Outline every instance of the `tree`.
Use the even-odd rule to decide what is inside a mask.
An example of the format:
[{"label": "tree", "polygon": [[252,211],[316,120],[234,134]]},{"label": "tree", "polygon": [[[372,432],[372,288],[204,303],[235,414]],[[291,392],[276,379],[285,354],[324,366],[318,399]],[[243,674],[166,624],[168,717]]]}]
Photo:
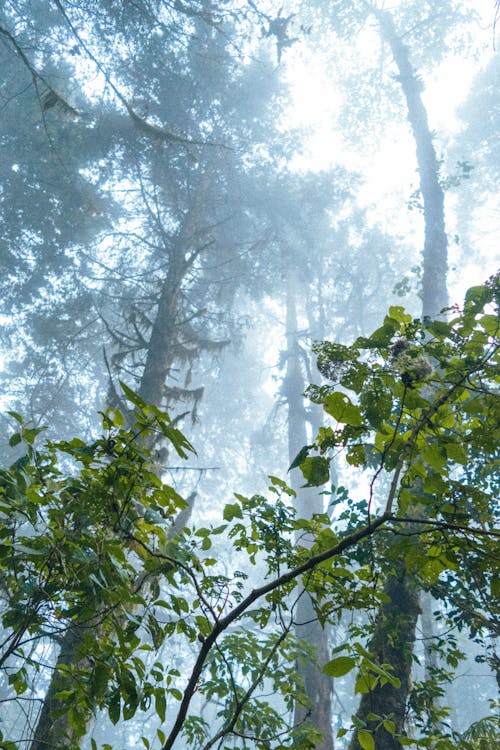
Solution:
[{"label": "tree", "polygon": [[[373,635],[369,644],[369,650],[380,662],[387,661],[393,665],[398,684],[374,683],[363,693],[355,724],[359,730],[352,738],[351,748],[363,747],[365,726],[375,733],[377,746],[391,748],[400,747],[410,685],[410,674],[416,622],[419,612],[418,589],[429,587],[402,556],[398,560],[399,544],[396,543],[396,551],[386,548],[385,554],[396,561],[393,570],[389,571],[385,592],[388,599],[382,606],[374,623]],[[442,353],[427,360],[410,344],[408,338],[402,337],[387,351],[394,366],[400,374],[402,386],[412,401],[415,381],[427,381],[427,395],[435,387],[430,378],[432,370],[431,360],[438,369],[447,365]],[[418,516],[421,511],[423,497],[432,492],[432,479],[412,468],[402,480],[405,510]],[[349,383],[348,359],[351,354],[334,345],[326,345],[320,352],[320,368],[327,376],[344,384]],[[377,350],[393,324],[388,316],[383,327],[368,340],[359,339],[358,344]],[[369,402],[372,398],[385,399],[383,384],[378,378],[370,398],[365,385],[363,397]],[[342,420],[342,410],[350,410],[350,402],[344,398],[336,398],[334,416]],[[358,454],[353,452],[351,460],[354,465],[373,462],[374,456],[362,457],[361,443],[357,446]],[[378,719],[389,707],[396,734]],[[446,463],[446,449],[441,451],[441,459],[433,462],[435,471]],[[381,468],[385,460],[385,452],[390,449],[381,441],[377,449],[382,453]],[[398,464],[392,465],[394,472],[391,486],[398,482]],[[471,295],[469,305],[473,310],[481,293],[476,290],[476,299]],[[495,328],[498,323],[493,316],[487,323]],[[374,482],[370,486],[370,502],[373,501]],[[338,373],[330,360],[334,361],[337,356]],[[397,319],[399,308],[392,308]],[[329,436],[324,443],[328,448]],[[464,456],[461,463],[467,464]],[[329,410],[328,399],[325,408]],[[465,494],[463,486],[460,491]]]},{"label": "tree", "polygon": [[[248,155],[268,123],[269,103],[265,96],[256,97],[253,89],[265,79],[266,66],[242,66],[231,51],[228,39],[218,28],[215,4],[204,2],[190,12],[187,6],[171,7],[168,21],[147,2],[125,8],[123,14],[102,5],[89,11],[84,5],[57,4],[56,14],[41,15],[49,28],[57,29],[104,79],[110,95],[109,101],[84,101],[96,112],[91,131],[99,131],[100,150],[88,154],[88,162],[76,169],[90,174],[90,183],[104,183],[117,216],[87,246],[69,249],[66,236],[56,246],[59,252],[51,270],[38,282],[45,305],[41,322],[35,319],[22,289],[16,301],[26,318],[24,358],[13,366],[18,373],[33,367],[33,350],[43,364],[50,343],[51,365],[65,381],[79,381],[81,374],[76,362],[84,350],[95,367],[106,351],[95,389],[104,401],[103,374],[108,370],[108,404],[126,410],[118,397],[117,376],[131,383],[148,403],[172,406],[187,400],[194,414],[204,386],[190,387],[193,367],[202,352],[219,352],[232,333],[228,312],[237,287],[228,283],[219,269],[227,267],[230,276],[245,272],[245,259],[240,263],[239,246],[258,244],[259,239],[238,200],[241,184],[252,180],[251,169],[259,160]],[[51,744],[70,734],[59,722],[54,725],[50,715],[58,712],[57,696],[61,691],[61,675],[55,672],[56,688],[50,686],[32,750],[41,742]],[[19,37],[4,29],[22,70],[38,75],[25,51],[38,33],[28,26]],[[88,312],[85,321],[76,320],[77,334],[68,337],[59,312],[57,330],[48,327],[58,303],[73,312],[78,305]],[[84,632],[68,631],[61,644],[60,665],[76,663]],[[119,66],[109,51],[114,38],[124,39],[133,51],[134,65]],[[69,300],[45,293],[63,263],[68,264],[70,282],[58,291]],[[39,406],[31,415],[36,420],[53,412],[47,410],[45,383],[35,382]],[[77,333],[91,318],[90,350],[82,346]],[[48,45],[48,53],[64,59],[66,54]],[[8,20],[12,29],[20,16],[12,12]],[[250,109],[247,94],[251,88],[254,108]],[[139,114],[138,107],[148,108],[148,118]],[[56,89],[47,82],[47,91],[56,97]],[[51,408],[57,410],[61,402],[52,398]],[[69,365],[67,352],[70,347],[74,359]],[[62,63],[55,69],[59,76],[65,68]],[[54,197],[47,190],[49,208]],[[75,227],[69,216],[68,232]],[[62,406],[70,412],[69,399]],[[51,247],[42,227],[39,231]],[[43,98],[42,113],[48,108]]]},{"label": "tree", "polygon": [[[353,27],[360,29],[371,16],[376,20],[381,42],[381,53],[388,47],[397,71],[391,74],[393,84],[401,88],[416,149],[424,223],[424,238],[422,260],[422,316],[436,316],[447,303],[447,238],[445,228],[443,182],[425,107],[422,100],[423,83],[412,64],[412,59],[422,54],[418,47],[411,49],[405,38],[415,47],[417,40],[429,51],[429,58],[439,58],[446,43],[446,35],[454,23],[458,26],[463,17],[460,7],[452,4],[437,11],[424,3],[403,5],[395,11],[382,10],[377,4],[363,1],[359,3],[330,5],[326,13],[330,15],[332,28],[341,36],[352,36]],[[357,717],[362,722],[367,722],[369,714],[379,714],[381,705],[392,705],[395,722],[399,732],[403,726],[410,689],[410,677],[417,620],[420,612],[418,586],[402,563],[399,570],[388,576],[386,595],[394,602],[385,604],[380,611],[371,647],[381,661],[394,661],[399,684],[397,690],[389,684],[375,686],[368,696],[362,698]],[[377,742],[393,750],[400,747],[400,741],[380,725],[377,729]],[[360,750],[361,742],[358,736],[354,735],[351,742],[351,750]],[[397,636],[392,635],[392,647],[388,638],[388,632],[394,633],[398,621],[400,628]],[[439,23],[438,15],[448,13],[446,23]],[[384,120],[389,105],[382,107]],[[411,34],[404,34],[411,27]]]},{"label": "tree", "polygon": [[[367,503],[348,504],[333,526],[327,513],[298,519],[289,503],[295,492],[277,477],[271,477],[271,498],[238,496],[224,508],[222,522],[185,529],[173,537],[169,530],[184,501],[149,469],[150,453],[143,437],[158,430],[181,458],[193,449],[164,413],[124,387],[135,417],[131,429],[114,409],[103,416],[104,435],[89,445],[79,439],[36,447],[37,432],[14,413],[19,426],[10,443],[24,448],[24,456],[3,472],[0,510],[5,531],[0,549],[4,586],[2,669],[21,700],[27,693],[30,671],[37,667],[37,645],[51,635],[63,635],[75,620],[90,631],[83,645],[86,660],[80,660],[60,698],[76,738],[86,732],[86,711],[95,702],[107,710],[113,722],[131,720],[138,710],[147,711],[153,701],[162,728],[169,710],[168,727],[159,734],[163,750],[175,747],[181,733],[188,746],[211,747],[224,738],[275,748],[311,746],[312,737],[298,735],[282,709],[266,696],[269,689],[282,697],[285,707],[301,696],[292,632],[301,579],[321,621],[334,621],[346,607],[368,611],[382,601],[384,577],[396,574],[401,561],[426,588],[450,574],[467,586],[467,566],[473,562],[485,585],[494,585],[494,548],[497,542],[490,505],[497,481],[492,459],[498,444],[499,277],[468,291],[463,312],[448,321],[414,320],[400,308],[391,307],[382,327],[350,347],[326,343],[317,346],[320,366],[333,385],[311,388],[310,394],[337,423],[322,429],[299,464],[308,485],[323,485],[332,454],[341,451],[351,467],[368,473]],[[375,684],[398,686],[394,665],[375,659],[356,625],[324,668],[327,675],[339,677],[358,668],[356,691],[368,696]],[[158,646],[177,632],[195,649],[186,681],[173,666],[156,660]],[[362,748],[372,748],[380,728],[405,740],[392,716],[385,710],[354,726]],[[247,561],[231,574],[219,568],[211,550],[219,539],[233,546]],[[223,709],[210,725],[200,717],[194,701],[197,695],[219,700]],[[264,584],[255,589],[245,573],[260,561],[268,568]],[[62,455],[81,467],[69,475],[59,468]],[[14,750],[24,738],[6,737],[3,745]],[[441,748],[455,747],[455,738],[440,737]],[[98,641],[89,634],[97,623],[105,637]],[[164,579],[163,592],[145,582]],[[386,472],[389,480],[378,494],[375,490]],[[471,477],[467,471],[470,459],[478,471]],[[152,736],[143,738],[145,747],[153,746]]]},{"label": "tree", "polygon": [[[233,333],[229,311],[236,287],[229,280],[248,271],[245,253],[262,240],[240,203],[242,184],[260,180],[260,159],[253,152],[261,138],[271,144],[270,110],[276,96],[275,81],[264,61],[244,66],[234,48],[236,13],[228,14],[213,1],[193,5],[140,2],[119,10],[103,5],[57,3],[52,9],[40,7],[31,21],[29,1],[5,12],[2,40],[6,43],[14,76],[25,75],[27,91],[19,98],[11,81],[5,81],[5,96],[10,116],[5,122],[7,142],[21,153],[2,195],[6,228],[5,267],[11,269],[5,285],[5,299],[17,313],[9,328],[13,348],[19,347],[21,355],[10,363],[5,376],[18,387],[18,409],[29,387],[33,393],[32,417],[53,423],[56,410],[88,412],[83,395],[93,389],[96,402],[102,401],[109,376],[125,379],[153,403],[187,400],[189,409],[200,399],[203,383],[189,388],[193,365],[202,351],[217,353]],[[79,108],[68,114],[60,81],[72,78],[71,88]],[[17,204],[31,190],[37,190],[39,211],[28,213]],[[31,137],[32,110],[42,112],[35,143]],[[104,84],[104,97],[89,82],[89,66]],[[18,185],[36,164],[36,184]],[[33,270],[21,249],[29,236]],[[88,359],[89,378],[84,380],[77,363]],[[47,92],[62,102],[48,107],[44,97]],[[87,199],[71,205],[85,186]],[[14,127],[13,121],[27,122],[25,130]],[[34,68],[33,46],[40,49]],[[101,356],[105,348],[108,367]]]}]

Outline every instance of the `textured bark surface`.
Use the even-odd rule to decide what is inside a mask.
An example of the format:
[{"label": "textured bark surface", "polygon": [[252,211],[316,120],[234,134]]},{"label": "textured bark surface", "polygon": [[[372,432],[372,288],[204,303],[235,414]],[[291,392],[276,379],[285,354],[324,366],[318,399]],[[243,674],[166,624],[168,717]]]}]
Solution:
[{"label": "textured bark surface", "polygon": [[[162,286],[157,311],[152,330],[143,373],[138,391],[140,396],[148,403],[161,405],[164,398],[166,380],[171,370],[175,357],[174,346],[178,299],[183,278],[189,267],[180,248],[170,256],[169,270]],[[54,670],[38,718],[30,750],[45,750],[49,748],[61,750],[72,747],[79,747],[83,738],[78,738],[70,726],[64,702],[57,698],[57,693],[68,688],[67,679],[58,670]],[[85,632],[76,626],[70,626],[63,639],[57,663],[79,669],[85,667],[85,658],[80,658],[79,651]],[[188,506],[178,514],[172,529],[173,534],[179,533],[187,522],[192,511],[195,493],[188,500]],[[89,727],[91,723],[92,712],[89,708]],[[94,637],[99,638],[99,628]]]},{"label": "textured bark surface", "polygon": [[[427,113],[421,98],[422,82],[411,65],[408,48],[401,40],[396,31],[390,12],[372,9],[378,22],[382,38],[388,43],[398,70],[398,76],[406,101],[408,118],[415,142],[421,192],[423,201],[425,233],[423,259],[422,316],[435,316],[448,304],[447,285],[447,243],[444,214],[444,194],[439,181],[439,169],[428,121]],[[380,609],[370,649],[378,661],[390,663],[401,682],[401,687],[397,689],[389,685],[378,686],[370,693],[362,697],[357,714],[372,730],[377,725],[366,718],[370,712],[380,715],[392,714],[397,733],[404,733],[404,722],[410,687],[412,653],[419,610],[419,594],[414,578],[405,574],[398,577],[390,576],[386,584],[385,591],[392,601]],[[375,733],[376,750],[399,750],[403,746],[381,726]],[[358,738],[354,735],[348,750],[361,750]]]},{"label": "textured bark surface", "polygon": [[[51,750],[74,746],[78,741],[65,713],[54,719],[54,713],[61,709],[61,702],[57,697],[58,692],[69,687],[67,674],[62,675],[60,670],[55,669],[52,675],[50,683],[39,715],[37,724],[29,750]],[[88,665],[85,659],[80,659],[79,650],[85,635],[86,630],[75,625],[68,629],[62,639],[60,652],[58,658],[57,663],[66,667],[71,667],[77,664],[81,669]]]},{"label": "textured bark surface", "polygon": [[[309,661],[304,664],[299,661],[297,666],[304,682],[305,692],[312,704],[312,709],[297,704],[295,708],[294,725],[311,724],[323,734],[323,741],[317,745],[317,750],[333,750],[332,717],[332,681],[317,668],[329,661],[328,642],[328,631],[319,623],[310,599],[307,595],[301,595],[295,611],[297,637],[307,642],[315,651],[316,663]],[[289,273],[287,299],[287,369],[284,387],[288,406],[288,446],[290,463],[294,460],[298,453],[308,442],[306,425],[307,419],[303,396],[305,385],[301,362],[301,354],[297,334],[296,289],[297,285],[293,273]],[[295,505],[299,517],[310,518],[314,513],[323,513],[323,498],[319,493],[317,488],[302,488],[301,474],[296,469],[291,476],[291,485],[297,493]]]},{"label": "textured bark surface", "polygon": [[[404,734],[404,725],[408,693],[410,689],[410,681],[416,624],[419,613],[419,596],[413,579],[402,571],[398,576],[394,575],[389,576],[384,590],[391,600],[382,606],[377,616],[374,633],[368,648],[378,662],[391,664],[393,675],[399,678],[401,685],[398,689],[389,684],[378,685],[370,692],[362,696],[357,716],[366,723],[367,728],[373,731],[376,750],[398,750],[402,747],[399,741],[382,726],[377,729],[377,722],[367,720],[370,712],[382,716],[390,716],[396,726],[396,733]],[[349,750],[363,750],[355,734],[349,746]]]},{"label": "textured bark surface", "polygon": [[448,304],[447,283],[447,240],[444,215],[444,193],[439,180],[439,168],[425,107],[421,99],[422,83],[410,61],[408,48],[400,39],[395,29],[393,19],[388,11],[373,11],[379,23],[382,37],[389,45],[398,70],[398,76],[406,101],[408,118],[415,142],[424,212],[425,234],[423,255],[422,310],[423,316],[435,316]]}]

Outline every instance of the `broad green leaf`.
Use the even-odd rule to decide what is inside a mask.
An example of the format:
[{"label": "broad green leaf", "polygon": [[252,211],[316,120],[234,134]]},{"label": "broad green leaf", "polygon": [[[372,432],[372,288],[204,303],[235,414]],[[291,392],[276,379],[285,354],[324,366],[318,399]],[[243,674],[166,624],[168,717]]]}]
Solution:
[{"label": "broad green leaf", "polygon": [[134,391],[122,381],[120,379],[119,382],[120,386],[127,400],[142,410],[147,406],[145,401]]},{"label": "broad green leaf", "polygon": [[240,519],[244,517],[243,516],[241,507],[239,503],[234,503],[232,504],[230,503],[225,505],[223,512],[223,519],[229,522],[236,518]]},{"label": "broad green leaf", "polygon": [[[273,475],[269,475],[268,477],[272,485],[280,489],[289,496],[294,497],[296,496],[296,492],[290,487],[280,478]],[[296,467],[292,465],[289,470]]]},{"label": "broad green leaf", "polygon": [[366,451],[364,445],[358,444],[349,448],[347,452],[346,457],[347,463],[353,466],[364,466],[366,463]]},{"label": "broad green leaf", "polygon": [[466,316],[470,314],[474,315],[482,311],[484,305],[492,300],[492,291],[487,287],[483,285],[471,287],[467,290],[465,297],[464,314]]},{"label": "broad green leaf", "polygon": [[350,570],[344,567],[340,567],[335,565],[335,558],[332,559],[333,564],[330,568],[330,575],[334,577],[344,578],[344,577],[350,580],[354,580],[355,576]]},{"label": "broad green leaf", "polygon": [[405,312],[403,306],[389,306],[389,317],[395,320],[400,323],[412,323],[412,316],[406,313]]},{"label": "broad green leaf", "polygon": [[326,663],[322,668],[322,672],[331,677],[339,677],[343,676],[354,669],[356,665],[356,661],[354,658],[346,656],[340,656]]},{"label": "broad green leaf", "polygon": [[446,456],[443,449],[441,447],[431,443],[424,448],[423,453],[423,457],[427,464],[433,468],[437,473],[441,472],[446,463]]},{"label": "broad green leaf", "polygon": [[342,423],[357,426],[362,425],[363,421],[359,407],[353,404],[346,394],[340,392],[336,392],[326,397],[324,404],[325,411],[338,421]]},{"label": "broad green leaf", "polygon": [[358,693],[365,694],[370,692],[375,689],[378,682],[378,677],[370,672],[359,674],[356,680],[355,687],[355,693],[358,694]]},{"label": "broad green leaf", "polygon": [[493,336],[498,335],[499,331],[500,323],[499,318],[495,315],[485,315],[480,318],[479,322],[488,335]]},{"label": "broad green leaf", "polygon": [[22,416],[18,413],[15,411],[9,410],[11,411],[7,411],[7,414],[14,418],[20,425],[24,424],[24,420]]},{"label": "broad green leaf", "polygon": [[108,709],[109,717],[112,723],[116,725],[120,718],[121,704],[121,698],[119,690],[115,690],[108,705]]},{"label": "broad green leaf", "polygon": [[467,464],[467,456],[466,452],[464,448],[461,444],[457,443],[447,443],[445,446],[446,453],[448,458],[453,461],[462,465]]},{"label": "broad green leaf", "polygon": [[133,700],[131,699],[124,703],[123,710],[123,718],[125,721],[129,720],[134,716],[136,712],[138,707],[138,703],[137,699]]},{"label": "broad green leaf", "polygon": [[22,442],[22,437],[20,433],[14,433],[9,439],[9,446],[14,447]]},{"label": "broad green leaf", "polygon": [[62,690],[56,693],[55,696],[56,699],[61,701],[64,702],[68,699],[71,699],[75,697],[75,690],[73,689],[65,689],[67,690]]},{"label": "broad green leaf", "polygon": [[357,729],[357,735],[358,741],[361,746],[364,750],[375,750],[375,743],[372,733],[365,729]]},{"label": "broad green leaf", "polygon": [[313,457],[307,457],[300,466],[300,468],[304,477],[307,481],[306,486],[311,487],[316,486],[320,486],[328,482],[330,478],[330,463],[328,459],[320,456],[315,456]]}]

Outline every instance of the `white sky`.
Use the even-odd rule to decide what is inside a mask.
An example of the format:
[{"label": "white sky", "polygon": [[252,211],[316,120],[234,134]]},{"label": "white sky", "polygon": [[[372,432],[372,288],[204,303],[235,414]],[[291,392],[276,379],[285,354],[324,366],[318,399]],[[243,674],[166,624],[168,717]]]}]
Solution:
[{"label": "white sky", "polygon": [[[302,49],[299,54],[289,53],[287,60],[287,78],[292,84],[292,104],[286,118],[288,125],[306,128],[311,131],[294,162],[295,169],[318,171],[339,163],[362,174],[365,181],[358,194],[359,204],[369,207],[374,219],[392,233],[412,240],[415,245],[415,258],[419,257],[423,233],[423,222],[417,211],[409,212],[406,203],[418,183],[415,147],[408,124],[404,119],[387,125],[378,138],[378,147],[368,149],[360,142],[359,147],[343,143],[337,121],[342,103],[342,94],[336,89],[332,74],[316,51]],[[460,129],[460,122],[456,116],[456,110],[467,97],[473,77],[495,53],[492,34],[493,4],[490,0],[477,0],[471,5],[482,14],[483,24],[475,26],[475,57],[450,56],[429,75],[425,75],[423,99],[427,109],[431,129],[436,133],[435,144],[439,156],[446,156],[446,145]],[[480,283],[500,265],[497,240],[500,230],[498,213],[490,209],[487,213],[488,230],[475,237],[474,262],[468,261],[450,241],[450,289],[452,297],[459,302],[468,285]],[[447,194],[447,228],[451,237],[454,233],[453,195]]]}]

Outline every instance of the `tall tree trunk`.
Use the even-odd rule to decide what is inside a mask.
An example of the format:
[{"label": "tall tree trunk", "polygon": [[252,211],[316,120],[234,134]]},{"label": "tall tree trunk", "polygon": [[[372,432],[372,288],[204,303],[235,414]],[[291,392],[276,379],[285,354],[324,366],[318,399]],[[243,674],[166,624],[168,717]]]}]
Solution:
[{"label": "tall tree trunk", "polygon": [[38,718],[37,724],[29,750],[52,750],[56,748],[70,748],[79,746],[79,733],[72,727],[66,712],[60,713],[64,707],[61,701],[57,696],[58,691],[72,687],[68,680],[68,674],[63,668],[69,668],[77,664],[80,668],[85,668],[85,661],[82,657],[80,651],[87,628],[81,628],[76,625],[71,625],[66,631],[61,641],[60,651],[57,662],[63,669],[54,669]]},{"label": "tall tree trunk", "polygon": [[[64,703],[56,696],[59,691],[69,688],[66,668],[86,669],[87,664],[81,649],[88,629],[77,622],[70,624],[62,639],[57,662],[63,669],[56,667],[53,671],[47,692],[39,714],[29,750],[48,750],[70,748],[78,748],[82,739],[81,733],[72,728],[69,716]],[[173,353],[175,336],[177,305],[183,277],[187,270],[183,255],[177,247],[177,252],[171,263],[160,294],[157,312],[151,334],[145,364],[138,391],[142,398],[148,403],[161,405],[164,396],[165,382],[171,370],[175,357]],[[177,534],[187,522],[191,512],[194,495],[186,508],[179,513],[173,528]],[[92,711],[90,706],[88,713],[87,729],[91,725]],[[93,635],[99,638],[99,628]]]},{"label": "tall tree trunk", "polygon": [[[416,145],[416,152],[424,210],[425,233],[423,255],[422,316],[436,316],[448,302],[447,285],[447,243],[444,214],[444,193],[439,181],[439,170],[426,110],[421,98],[422,84],[410,61],[408,48],[401,40],[396,31],[390,12],[371,8],[379,24],[381,36],[389,45],[399,73],[398,77],[405,97],[408,118]],[[368,694],[363,696],[356,716],[374,730],[376,750],[400,750],[402,746],[383,726],[376,729],[376,724],[367,720],[370,712],[381,715],[391,714],[398,733],[403,733],[406,710],[410,687],[411,655],[415,640],[415,632],[419,610],[419,596],[417,584],[413,577],[402,569],[395,575],[390,575],[386,583],[385,590],[391,601],[382,607],[377,618],[369,649],[379,662],[389,662],[401,683],[400,688],[396,689],[389,685],[377,686]],[[355,733],[349,746],[349,750],[362,750]]]},{"label": "tall tree trunk", "polygon": [[436,316],[448,302],[447,285],[447,240],[444,215],[444,193],[439,180],[439,168],[431,132],[429,128],[427,113],[421,97],[423,83],[410,62],[409,49],[401,40],[397,34],[391,14],[387,11],[372,9],[378,21],[382,37],[389,45],[398,70],[398,76],[406,101],[408,118],[415,142],[421,192],[423,201],[425,232],[423,255],[422,316]]},{"label": "tall tree trunk", "polygon": [[[333,750],[333,740],[331,716],[332,688],[332,680],[320,671],[320,667],[329,660],[328,639],[328,631],[319,623],[310,598],[306,593],[301,593],[295,610],[296,628],[296,635],[313,647],[315,654],[315,661],[308,660],[304,662],[299,659],[297,667],[303,679],[305,692],[311,703],[311,708],[299,704],[295,706],[294,722],[297,726],[311,724],[323,734],[323,741],[317,745],[318,750]],[[284,386],[288,408],[288,448],[290,464],[307,442],[307,418],[303,396],[305,385],[301,360],[301,352],[299,343],[296,306],[297,284],[294,272],[289,271],[287,285],[286,325],[287,349],[287,366]],[[297,493],[296,500],[296,509],[299,517],[308,518],[323,512],[323,497],[318,492],[317,488],[302,488],[297,472],[293,472],[291,481],[292,487]]]},{"label": "tall tree trunk", "polygon": [[[383,686],[378,685],[368,693],[363,694],[357,714],[374,733],[376,750],[400,750],[401,746],[400,742],[382,726],[377,727],[379,722],[367,719],[370,712],[379,716],[390,715],[395,724],[395,732],[403,735],[407,700],[409,690],[416,625],[419,613],[419,600],[418,591],[412,578],[401,568],[397,573],[389,576],[385,586],[385,592],[390,600],[383,604],[377,615],[374,631],[369,648],[380,663],[389,663],[402,684],[397,688],[387,683]],[[355,733],[349,746],[349,750],[363,750]]]}]

